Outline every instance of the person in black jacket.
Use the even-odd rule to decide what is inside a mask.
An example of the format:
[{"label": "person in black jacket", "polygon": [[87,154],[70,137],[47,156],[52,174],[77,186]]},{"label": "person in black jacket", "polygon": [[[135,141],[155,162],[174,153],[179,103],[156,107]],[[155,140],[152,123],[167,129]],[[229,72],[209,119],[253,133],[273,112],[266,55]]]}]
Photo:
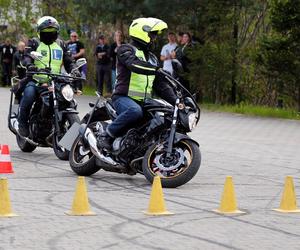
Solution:
[{"label": "person in black jacket", "polygon": [[172,88],[168,85],[163,83],[157,72],[159,62],[155,55],[150,52],[151,45],[160,33],[167,28],[167,24],[160,19],[152,18],[138,18],[132,22],[129,28],[129,35],[133,41],[129,44],[124,44],[119,47],[117,51],[117,78],[115,87],[112,98],[113,105],[117,112],[118,116],[111,124],[107,126],[106,131],[99,136],[98,141],[98,147],[110,150],[113,138],[123,135],[132,126],[143,117],[143,113],[141,105],[145,98],[152,96],[153,91],[168,102],[175,105],[176,96]]},{"label": "person in black jacket", "polygon": [[0,46],[1,59],[2,73],[2,81],[4,85],[10,85],[10,80],[12,75],[12,71],[13,55],[15,53],[16,49],[11,43],[11,39],[7,38],[4,44]]},{"label": "person in black jacket", "polygon": [[193,47],[191,36],[189,32],[183,32],[182,36],[181,45],[176,48],[172,54],[173,61],[172,64],[175,72],[175,76],[179,78],[180,82],[189,90],[190,90],[190,84],[186,76],[186,74],[190,72],[189,67],[190,62],[191,64],[191,60],[189,56]]},{"label": "person in black jacket", "polygon": [[106,86],[106,90],[108,94],[111,94],[112,90],[112,88],[110,78],[110,72],[111,68],[110,61],[110,53],[109,55],[110,50],[108,45],[106,43],[105,37],[104,35],[100,35],[98,40],[98,44],[96,47],[95,51],[95,55],[97,59],[96,66],[96,72],[97,90],[102,96],[103,94],[104,82]]},{"label": "person in black jacket", "polygon": [[26,67],[23,66],[21,62],[24,60],[25,46],[26,46],[24,42],[22,41],[21,40],[18,44],[17,51],[14,53],[13,58],[13,74],[18,76],[19,79],[22,79],[26,77]]},{"label": "person in black jacket", "polygon": [[[84,58],[85,52],[84,44],[79,40],[78,34],[74,31],[72,31],[70,35],[70,41],[67,42],[67,46],[68,50],[71,54],[72,57],[75,61],[81,58]],[[84,64],[83,66],[79,68],[79,70],[83,79],[86,79],[87,71],[87,64]],[[78,80],[74,82],[76,86],[74,87],[77,88],[77,92],[79,93],[82,91],[83,87],[83,80]]]},{"label": "person in black jacket", "polygon": [[123,40],[123,36],[122,32],[118,30],[114,34],[114,43],[111,44],[110,47],[111,68],[111,85],[113,90],[115,85],[116,79],[116,73],[117,55],[117,51],[119,47],[123,44],[124,44]]}]

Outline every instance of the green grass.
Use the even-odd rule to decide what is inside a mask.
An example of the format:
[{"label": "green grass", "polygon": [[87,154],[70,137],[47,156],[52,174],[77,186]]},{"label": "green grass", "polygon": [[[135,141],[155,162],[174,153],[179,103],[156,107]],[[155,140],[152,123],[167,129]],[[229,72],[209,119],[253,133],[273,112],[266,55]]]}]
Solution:
[{"label": "green grass", "polygon": [[200,106],[204,109],[212,111],[223,112],[236,113],[254,116],[266,117],[270,117],[286,119],[291,119],[300,120],[300,113],[295,110],[291,109],[281,109],[262,106],[246,105],[245,104],[241,105],[227,105],[205,104],[201,104]]},{"label": "green grass", "polygon": [[95,91],[96,93],[96,88],[92,86],[85,85],[84,87],[83,85],[83,94],[89,96],[96,96]]}]

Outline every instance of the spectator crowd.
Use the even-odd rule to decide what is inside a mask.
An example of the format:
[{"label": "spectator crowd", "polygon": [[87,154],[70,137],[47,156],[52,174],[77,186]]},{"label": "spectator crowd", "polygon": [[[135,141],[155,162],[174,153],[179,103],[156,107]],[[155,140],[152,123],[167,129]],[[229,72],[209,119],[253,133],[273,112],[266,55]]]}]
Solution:
[{"label": "spectator crowd", "polygon": [[[108,42],[109,39],[103,34],[99,35],[93,54],[96,60],[95,70],[96,88],[99,93],[110,95],[112,92],[117,81],[116,76],[116,65],[117,51],[118,47],[124,44],[124,37],[121,31],[117,30],[113,36],[113,41],[110,45]],[[180,80],[186,88],[190,88],[189,83],[184,74],[189,72],[189,63],[191,62],[188,51],[194,46],[191,36],[188,32],[180,32],[176,34],[173,32],[169,32],[167,38],[168,42],[162,48],[160,54],[161,65],[163,69]],[[1,85],[6,86],[10,85],[11,78],[16,75],[20,80],[26,76],[26,69],[22,65],[22,58],[26,49],[27,41],[23,40],[18,42],[17,46],[13,45],[10,39],[7,38],[0,46],[1,76]],[[70,35],[70,39],[66,41],[66,45],[70,54],[75,61],[86,56],[85,46],[80,40],[77,32],[71,30]],[[80,68],[81,77],[86,78],[87,74],[87,64]],[[82,83],[78,83],[78,89],[82,91]]]}]

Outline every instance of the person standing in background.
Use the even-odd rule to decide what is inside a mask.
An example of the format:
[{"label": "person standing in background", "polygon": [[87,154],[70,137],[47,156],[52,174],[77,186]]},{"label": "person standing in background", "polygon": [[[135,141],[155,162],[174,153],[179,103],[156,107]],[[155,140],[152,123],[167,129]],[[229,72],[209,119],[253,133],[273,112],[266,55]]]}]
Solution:
[{"label": "person standing in background", "polygon": [[10,85],[10,80],[12,75],[12,71],[13,55],[15,53],[16,49],[11,43],[11,40],[8,38],[6,38],[5,42],[1,47],[0,54],[1,52],[1,57],[2,75],[2,81],[4,85]]},{"label": "person standing in background", "polygon": [[114,43],[112,43],[110,47],[110,51],[111,67],[111,82],[112,90],[114,89],[116,78],[116,67],[117,49],[122,45],[120,44],[124,44],[123,40],[123,36],[122,32],[118,30],[114,34]]},{"label": "person standing in background", "polygon": [[96,72],[97,90],[102,96],[103,94],[103,88],[105,82],[107,94],[110,95],[112,91],[112,88],[110,78],[110,62],[109,51],[109,47],[106,43],[105,37],[104,35],[100,35],[98,40],[98,44],[96,47],[95,51],[95,55],[97,59],[96,68]]},{"label": "person standing in background", "polygon": [[175,33],[171,32],[169,32],[168,35],[168,44],[164,45],[161,51],[161,53],[160,60],[163,61],[163,68],[164,70],[169,72],[172,76],[173,74],[172,57],[172,53],[173,53],[177,46]]},{"label": "person standing in background", "polygon": [[[177,67],[178,69],[174,68],[177,77],[178,77],[183,85],[189,90],[190,90],[190,84],[187,75],[190,71],[189,66],[191,62],[190,54],[191,55],[192,54],[192,50],[194,46],[192,43],[191,36],[189,32],[184,32],[182,38],[180,46],[177,47],[173,53],[172,51],[172,55],[171,55],[175,62],[177,59],[180,64],[180,67]],[[173,66],[173,67],[177,64],[174,64]],[[180,68],[181,68],[181,70],[177,70]]]},{"label": "person standing in background", "polygon": [[13,74],[18,76],[19,79],[22,79],[26,77],[26,67],[21,64],[22,59],[23,60],[25,49],[25,44],[23,41],[19,41],[17,48],[17,50],[14,54],[13,57]]},{"label": "person standing in background", "polygon": [[182,40],[184,32],[181,31],[177,33],[177,41],[179,45],[182,43]]},{"label": "person standing in background", "polygon": [[[70,33],[70,41],[67,43],[68,51],[70,51],[72,57],[75,61],[79,59],[84,57],[85,51],[84,44],[80,41],[79,40],[78,34],[74,31]],[[82,78],[86,79],[87,71],[87,64],[86,64],[79,68],[79,69]],[[77,87],[81,92],[82,90],[82,82],[81,80],[77,82]]]}]

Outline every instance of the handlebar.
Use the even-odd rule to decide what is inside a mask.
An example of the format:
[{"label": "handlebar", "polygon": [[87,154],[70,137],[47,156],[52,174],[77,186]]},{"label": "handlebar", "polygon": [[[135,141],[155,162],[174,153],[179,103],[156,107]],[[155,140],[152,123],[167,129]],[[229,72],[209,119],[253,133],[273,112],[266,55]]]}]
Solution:
[{"label": "handlebar", "polygon": [[176,79],[168,72],[165,71],[161,68],[160,67],[157,71],[158,73],[163,75],[168,81],[172,86],[174,88],[177,90],[178,90],[178,88],[182,90],[187,94],[188,94],[195,104],[198,110],[200,111],[200,109],[194,97],[190,92],[189,90],[188,90]]},{"label": "handlebar", "polygon": [[28,75],[38,74],[41,75],[48,75],[48,76],[57,78],[59,77],[63,78],[67,78],[75,80],[86,80],[85,78],[77,77],[69,75],[59,74],[57,74],[49,72],[36,71],[36,72],[31,71],[26,73]]}]

